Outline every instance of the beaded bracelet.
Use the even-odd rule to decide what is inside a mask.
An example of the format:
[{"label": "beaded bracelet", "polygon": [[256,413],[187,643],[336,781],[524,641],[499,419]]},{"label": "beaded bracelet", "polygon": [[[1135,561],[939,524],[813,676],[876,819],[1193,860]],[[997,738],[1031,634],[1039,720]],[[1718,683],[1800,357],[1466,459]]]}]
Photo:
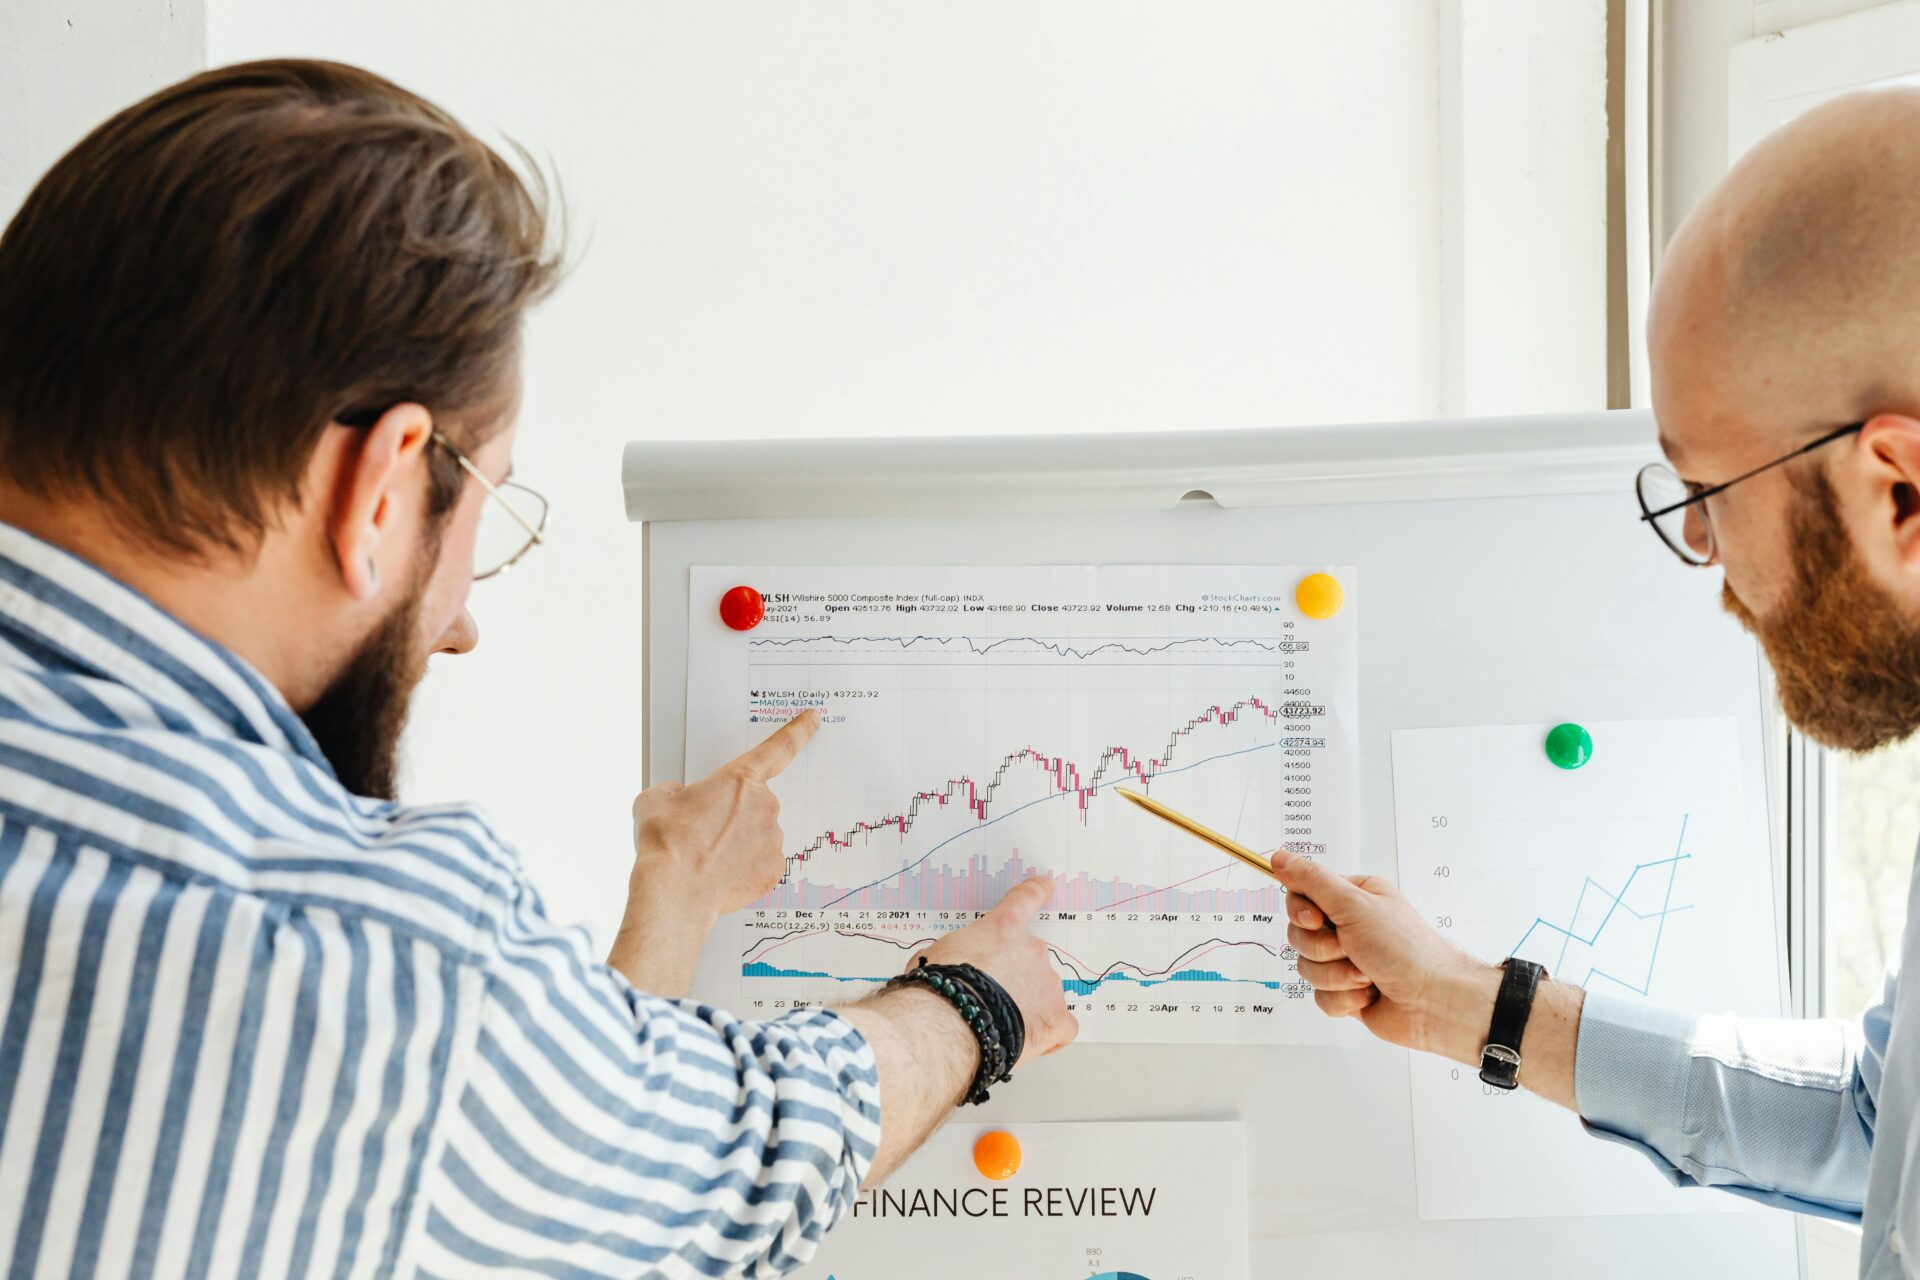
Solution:
[{"label": "beaded bracelet", "polygon": [[979,1064],[963,1102],[976,1106],[989,1100],[988,1086],[1008,1082],[1024,1047],[1024,1019],[1017,1006],[997,982],[972,965],[929,965],[923,955],[916,966],[889,981],[888,988],[923,984],[954,1006],[973,1033],[979,1046]]}]

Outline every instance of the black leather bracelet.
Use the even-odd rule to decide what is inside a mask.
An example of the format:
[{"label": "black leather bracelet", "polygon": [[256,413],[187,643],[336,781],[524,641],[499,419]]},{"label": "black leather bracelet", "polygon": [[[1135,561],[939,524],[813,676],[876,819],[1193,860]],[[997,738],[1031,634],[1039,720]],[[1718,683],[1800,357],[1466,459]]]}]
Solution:
[{"label": "black leather bracelet", "polygon": [[924,985],[954,1006],[973,1033],[979,1047],[979,1062],[963,1102],[974,1106],[989,1101],[989,1086],[1009,1081],[1024,1049],[1024,1018],[1017,1005],[999,983],[971,964],[929,965],[923,955],[917,965],[887,982],[887,989],[911,985]]},{"label": "black leather bracelet", "polygon": [[1521,1046],[1539,981],[1546,974],[1543,967],[1531,961],[1510,957],[1504,963],[1504,974],[1496,999],[1490,1026],[1481,1056],[1480,1079],[1487,1086],[1510,1092],[1518,1086],[1517,1076],[1521,1065]]}]

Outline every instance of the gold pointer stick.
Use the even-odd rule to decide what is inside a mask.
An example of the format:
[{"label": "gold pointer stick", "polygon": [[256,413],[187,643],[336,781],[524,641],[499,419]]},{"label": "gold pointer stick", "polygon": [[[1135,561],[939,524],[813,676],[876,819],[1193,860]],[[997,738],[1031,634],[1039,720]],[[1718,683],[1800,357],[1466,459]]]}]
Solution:
[{"label": "gold pointer stick", "polygon": [[1121,787],[1114,787],[1117,793],[1149,812],[1229,854],[1268,876],[1278,879],[1271,864],[1266,858],[1231,839],[1212,830],[1144,794]]}]

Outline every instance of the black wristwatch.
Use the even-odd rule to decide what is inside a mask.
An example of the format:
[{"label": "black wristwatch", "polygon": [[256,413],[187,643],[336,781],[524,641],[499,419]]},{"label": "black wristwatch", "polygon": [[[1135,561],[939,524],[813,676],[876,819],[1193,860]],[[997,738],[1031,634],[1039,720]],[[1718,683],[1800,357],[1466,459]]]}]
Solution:
[{"label": "black wristwatch", "polygon": [[1504,976],[1497,995],[1486,1042],[1481,1053],[1480,1080],[1487,1085],[1505,1091],[1515,1090],[1521,1062],[1520,1049],[1538,984],[1546,971],[1539,964],[1510,956],[1504,963]]}]

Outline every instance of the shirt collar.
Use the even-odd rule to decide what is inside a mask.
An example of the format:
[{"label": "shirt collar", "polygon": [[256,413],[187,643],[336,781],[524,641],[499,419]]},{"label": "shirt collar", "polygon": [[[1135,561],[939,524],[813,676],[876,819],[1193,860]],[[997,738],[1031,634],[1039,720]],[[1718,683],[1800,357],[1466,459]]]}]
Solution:
[{"label": "shirt collar", "polygon": [[18,662],[8,648],[35,664],[120,683],[204,733],[258,744],[307,759],[332,775],[331,767],[303,723],[271,684],[233,651],[193,631],[142,594],[80,558],[15,527],[0,522],[0,641],[0,663]]}]

